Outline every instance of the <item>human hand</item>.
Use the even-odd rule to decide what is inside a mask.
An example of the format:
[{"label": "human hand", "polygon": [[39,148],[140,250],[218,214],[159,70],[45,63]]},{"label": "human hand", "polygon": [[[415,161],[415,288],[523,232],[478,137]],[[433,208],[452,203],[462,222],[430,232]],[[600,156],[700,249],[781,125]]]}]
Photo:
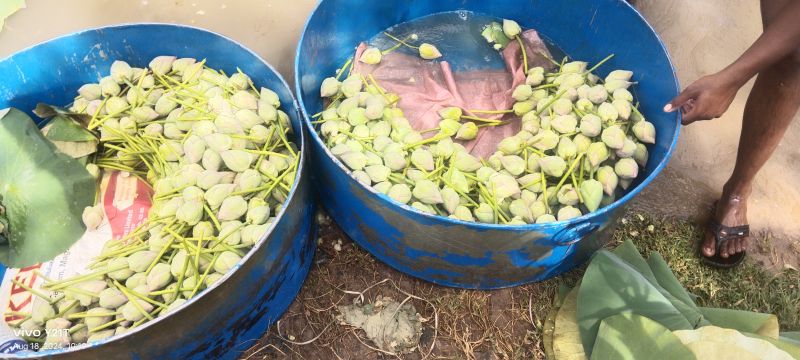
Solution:
[{"label": "human hand", "polygon": [[664,112],[673,112],[680,109],[683,115],[682,124],[687,125],[699,120],[708,120],[717,118],[723,115],[732,102],[741,86],[739,82],[735,81],[721,72],[703,77],[691,84],[669,103],[664,108]]}]

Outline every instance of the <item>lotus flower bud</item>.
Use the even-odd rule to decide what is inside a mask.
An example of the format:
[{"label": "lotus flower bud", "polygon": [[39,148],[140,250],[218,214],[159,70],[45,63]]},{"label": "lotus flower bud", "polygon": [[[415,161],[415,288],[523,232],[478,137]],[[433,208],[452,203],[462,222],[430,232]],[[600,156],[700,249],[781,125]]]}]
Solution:
[{"label": "lotus flower bud", "polygon": [[636,150],[636,143],[630,139],[626,138],[623,147],[620,149],[616,150],[616,156],[620,158],[625,158],[632,157]]},{"label": "lotus flower bud", "polygon": [[109,270],[114,269],[120,269],[108,273],[107,276],[116,280],[123,281],[135,273],[129,269],[127,259],[124,257],[118,257],[120,258],[115,258],[106,265]]},{"label": "lotus flower bud", "polygon": [[508,39],[513,39],[521,33],[521,28],[517,22],[512,20],[504,19],[502,25],[503,32]]},{"label": "lotus flower bud", "polygon": [[457,134],[461,126],[461,123],[455,120],[449,119],[444,119],[439,122],[440,133],[449,136],[453,136]]},{"label": "lotus flower bud", "polygon": [[502,170],[502,165],[501,158],[504,156],[502,152],[498,151],[497,151],[489,157],[485,162],[495,170],[498,171]]},{"label": "lotus flower bud", "polygon": [[571,133],[575,132],[577,125],[577,120],[574,115],[570,114],[566,115],[561,115],[554,118],[551,122],[551,127],[560,133],[564,134]]},{"label": "lotus flower bud", "polygon": [[257,107],[257,113],[265,122],[269,123],[275,121],[278,117],[278,113],[277,109],[273,106],[263,101],[259,101]]},{"label": "lotus flower bud", "polygon": [[562,73],[570,73],[581,74],[586,71],[588,63],[580,61],[575,61],[564,64],[560,69]]},{"label": "lotus flower bud", "polygon": [[612,93],[617,90],[620,89],[627,89],[630,85],[634,84],[632,82],[621,80],[609,80],[604,83],[604,87],[605,89],[608,93]]},{"label": "lotus flower bud", "polygon": [[380,193],[387,194],[392,185],[392,183],[388,181],[384,181],[382,182],[376,183],[373,187],[374,190]]},{"label": "lotus flower bud", "polygon": [[[321,97],[326,98],[332,97],[336,95],[339,91],[342,85],[343,84],[333,77],[328,78],[324,79],[321,85],[320,92]],[[359,83],[360,85],[360,80]]]},{"label": "lotus flower bud", "polygon": [[492,174],[496,173],[497,171],[490,167],[484,166],[478,169],[476,173],[476,176],[480,182],[487,182],[489,178]]},{"label": "lotus flower bud", "polygon": [[183,205],[184,199],[177,197],[171,199],[162,205],[157,207],[159,217],[167,217],[174,216],[181,205]]},{"label": "lotus flower bud", "polygon": [[475,157],[465,152],[456,151],[458,152],[454,152],[452,160],[452,165],[462,172],[473,172],[478,170],[481,166],[480,161]]},{"label": "lotus flower bud", "polygon": [[456,207],[455,211],[451,217],[459,220],[471,222],[472,222],[476,221],[471,212],[467,207],[460,205]]},{"label": "lotus flower bud", "polygon": [[119,129],[128,134],[135,134],[137,131],[137,124],[135,120],[129,117],[124,117],[120,119],[119,124]]},{"label": "lotus flower bud", "polygon": [[31,319],[35,323],[39,325],[43,325],[49,319],[54,317],[56,313],[53,307],[49,303],[41,301],[33,301],[33,307],[31,311]]},{"label": "lotus flower bud", "polygon": [[529,99],[533,94],[533,90],[531,85],[523,84],[516,87],[512,94],[512,98],[519,102],[525,101]]},{"label": "lotus flower bud", "polygon": [[162,115],[167,115],[177,107],[177,103],[174,100],[170,99],[171,95],[165,94],[158,99],[155,104],[155,113]]},{"label": "lotus flower bud", "polygon": [[202,166],[206,169],[212,171],[218,171],[220,168],[222,163],[222,159],[217,152],[211,149],[206,149],[203,154],[202,161]]},{"label": "lotus flower bud", "polygon": [[78,89],[79,95],[83,98],[90,101],[99,99],[101,95],[102,90],[100,84],[86,84],[82,86]]},{"label": "lotus flower bud", "polygon": [[510,136],[512,137],[507,137],[500,141],[497,147],[500,152],[507,155],[515,155],[520,153],[524,148],[526,144],[517,136]]},{"label": "lotus flower bud", "polygon": [[366,165],[367,160],[365,155],[360,152],[350,151],[341,155],[340,158],[350,169],[355,170],[362,170]]},{"label": "lotus flower bud", "polygon": [[214,265],[214,270],[221,274],[225,274],[228,272],[241,261],[241,257],[235,253],[230,251],[223,251],[219,256],[217,260]]},{"label": "lotus flower bud", "polygon": [[92,115],[93,117],[96,113],[98,116],[102,116],[106,114],[106,111],[104,106],[102,106],[102,101],[98,99],[99,100],[93,100],[88,103],[85,111],[88,115]]},{"label": "lotus flower bud", "polygon": [[619,88],[615,90],[614,89],[612,96],[614,100],[620,100],[625,101],[629,103],[633,101],[633,97],[631,93],[627,89],[623,88]]},{"label": "lotus flower bud", "polygon": [[520,157],[516,155],[508,155],[500,157],[501,166],[506,170],[513,176],[518,176],[524,172],[526,168],[526,164],[525,160]]},{"label": "lotus flower bud", "polygon": [[416,209],[424,213],[435,215],[436,213],[432,207],[420,202],[412,202],[411,207]]},{"label": "lotus flower bud", "polygon": [[536,113],[532,111],[527,113],[522,117],[521,122],[521,130],[525,131],[532,134],[537,133],[540,127],[540,122],[539,117],[535,114]]},{"label": "lotus flower bud", "polygon": [[580,86],[576,89],[579,99],[581,99],[588,100],[589,96],[592,86],[588,85],[589,84],[585,84]]},{"label": "lotus flower bud", "polygon": [[366,115],[366,109],[358,107],[351,109],[347,116],[347,120],[349,124],[355,126],[363,124],[366,124],[369,120]]},{"label": "lotus flower bud", "polygon": [[99,293],[99,304],[102,308],[109,309],[116,309],[128,302],[128,298],[120,291],[115,288],[107,288]]},{"label": "lotus flower bud", "polygon": [[181,139],[184,135],[182,131],[173,123],[167,123],[163,125],[163,131],[165,136],[170,139]]},{"label": "lotus flower bud", "polygon": [[242,196],[232,196],[223,200],[222,202],[217,216],[220,221],[229,221],[236,220],[242,217],[246,213],[248,209],[248,205]]},{"label": "lotus flower bud", "polygon": [[104,218],[104,213],[102,205],[98,204],[99,205],[86,207],[83,211],[82,218],[84,224],[88,230],[96,230],[102,222]]},{"label": "lotus flower bud", "polygon": [[[158,253],[154,251],[142,250],[132,254],[127,257],[128,268],[132,271],[137,273],[146,271],[146,270],[157,257]],[[206,236],[213,236],[213,233],[210,233]]]},{"label": "lotus flower bud", "polygon": [[386,166],[382,165],[372,165],[367,167],[363,170],[368,174],[370,178],[373,182],[378,183],[386,181],[391,173],[391,169]]},{"label": "lotus flower bud", "polygon": [[231,96],[231,101],[236,108],[254,110],[258,109],[258,102],[255,96],[250,92],[246,90],[239,90]]},{"label": "lotus flower bud", "polygon": [[608,159],[609,153],[607,146],[602,142],[596,142],[589,145],[587,152],[587,158],[592,167],[595,167],[607,159]]},{"label": "lotus flower bud", "polygon": [[558,145],[560,138],[556,133],[550,130],[541,130],[538,134],[528,141],[529,144],[538,149],[542,151],[545,151],[553,149]]},{"label": "lotus flower bud", "polygon": [[[86,342],[91,343],[100,341],[115,335],[115,330],[113,329],[107,329],[109,330],[104,330],[95,332],[86,338]],[[87,331],[85,335],[88,335],[88,331],[89,330],[83,329]],[[77,332],[81,332],[80,330]]]},{"label": "lotus flower bud", "polygon": [[[365,114],[369,120],[374,120],[381,119],[383,115],[386,105],[386,101],[382,96],[378,95],[373,95],[368,97],[366,101],[366,109]],[[388,124],[386,124],[388,129],[389,129]]]},{"label": "lotus flower bud", "polygon": [[146,286],[149,291],[154,291],[159,290],[163,288],[169,284],[172,279],[170,265],[163,263],[158,263],[151,269],[150,273],[146,275]]},{"label": "lotus flower bud", "polygon": [[462,110],[461,108],[457,107],[447,107],[440,109],[438,112],[439,116],[443,119],[449,119],[459,121],[462,115],[463,115]]},{"label": "lotus flower bud", "polygon": [[144,129],[144,133],[149,136],[154,137],[158,137],[162,135],[163,133],[163,126],[160,124],[148,124]]},{"label": "lotus flower bud", "polygon": [[558,98],[551,106],[554,112],[559,115],[566,115],[571,113],[573,106],[572,102],[568,99],[564,98]]},{"label": "lotus flower bud", "polygon": [[643,168],[646,167],[649,155],[647,148],[642,143],[637,143],[636,148],[632,156],[639,166]]},{"label": "lotus flower bud", "polygon": [[578,192],[572,185],[568,184],[562,186],[557,193],[557,199],[560,204],[565,205],[573,206],[578,204],[579,199]]},{"label": "lotus flower bud", "polygon": [[277,108],[281,106],[281,101],[279,96],[276,92],[272,90],[267,88],[261,87],[259,94],[259,101],[263,102]]},{"label": "lotus flower bud", "polygon": [[375,141],[379,138],[384,138],[384,140],[392,141],[388,137],[391,132],[391,125],[386,121],[380,120],[382,121],[373,122],[369,128],[369,132],[368,136],[376,137]]},{"label": "lotus flower bud", "polygon": [[459,206],[460,202],[460,197],[457,192],[453,189],[449,187],[444,187],[441,191],[441,195],[443,202],[443,206],[449,214],[454,214],[456,210],[457,206]]},{"label": "lotus flower bud", "polygon": [[522,219],[525,223],[533,222],[533,218],[529,207],[524,201],[520,199],[512,200],[509,206],[509,211],[514,217],[518,217]]},{"label": "lotus flower bud", "polygon": [[651,144],[655,144],[655,139],[656,133],[655,128],[653,124],[647,121],[640,121],[633,125],[632,130],[634,134],[641,142]]},{"label": "lotus flower bud", "polygon": [[604,82],[608,82],[612,80],[616,80],[629,81],[632,77],[633,73],[632,71],[622,70],[614,70],[607,75]]},{"label": "lotus flower bud", "polygon": [[527,171],[532,173],[535,172],[539,171],[540,168],[539,163],[540,156],[539,156],[535,154],[529,154],[528,157],[527,164],[527,168],[526,166]]},{"label": "lotus flower bud", "polygon": [[515,178],[509,175],[498,173],[490,175],[487,186],[491,194],[492,194],[498,199],[503,199],[520,194],[521,190]]},{"label": "lotus flower bud", "polygon": [[391,187],[387,193],[388,196],[399,203],[406,204],[411,200],[412,194],[411,189],[405,184],[396,184]]},{"label": "lotus flower bud", "polygon": [[351,75],[342,82],[340,88],[342,92],[347,98],[351,98],[361,91],[363,88],[363,83],[359,76],[355,75]]},{"label": "lotus flower bud", "polygon": [[626,137],[624,132],[618,125],[610,126],[603,130],[601,137],[602,141],[608,147],[612,149],[620,149],[624,147]]},{"label": "lotus flower bud", "polygon": [[[232,245],[238,245],[241,241],[241,232],[239,231],[242,227],[243,224],[239,221],[225,221],[227,222],[222,222],[220,226],[219,237],[225,244]],[[182,263],[178,266],[177,270],[181,271],[182,267]],[[262,200],[258,199],[258,200],[262,205],[266,203]],[[173,270],[175,270],[175,266],[173,262]],[[177,276],[175,272],[173,275]]]},{"label": "lotus flower bud", "polygon": [[633,179],[620,179],[619,184],[620,188],[624,189],[622,190],[627,190],[630,186],[632,183]]},{"label": "lotus flower bud", "polygon": [[521,116],[533,110],[534,106],[536,106],[536,105],[533,101],[527,100],[529,101],[516,102],[513,106],[514,113],[518,116]]},{"label": "lotus flower bud", "polygon": [[251,165],[254,160],[254,155],[248,152],[241,150],[229,150],[219,153],[226,167],[232,171],[237,172],[241,172],[250,168]]},{"label": "lotus flower bud", "polygon": [[172,70],[174,62],[176,61],[176,57],[172,56],[157,56],[149,63],[149,67],[153,73],[158,75],[163,76]]},{"label": "lotus flower bud", "polygon": [[577,208],[570,206],[566,206],[561,208],[558,212],[558,221],[566,221],[570,219],[579,217],[582,215],[581,211]]},{"label": "lotus flower bud", "polygon": [[576,148],[576,152],[580,153],[584,153],[588,151],[588,149],[592,142],[590,138],[582,134],[576,134],[572,141],[575,144]]},{"label": "lotus flower bud", "polygon": [[128,105],[127,101],[120,97],[114,96],[110,97],[106,100],[105,109],[108,114],[119,114],[127,109]]},{"label": "lotus flower bud", "polygon": [[536,223],[539,224],[555,222],[557,220],[556,219],[553,215],[549,214],[545,214],[536,218]]},{"label": "lotus flower bud", "polygon": [[608,93],[603,85],[595,85],[588,91],[587,98],[589,100],[593,103],[598,105],[604,103],[608,97]]},{"label": "lotus flower bud", "polygon": [[419,47],[419,51],[420,57],[426,60],[431,60],[436,59],[441,57],[442,55],[438,48],[431,44],[427,43],[422,43]]},{"label": "lotus flower bud", "polygon": [[258,242],[261,237],[267,232],[269,225],[265,224],[263,225],[248,225],[242,228],[240,235],[240,240],[243,245],[251,246]]},{"label": "lotus flower bud", "polygon": [[369,47],[362,53],[359,59],[360,62],[371,65],[375,65],[381,62],[382,56],[380,49],[373,47]]},{"label": "lotus flower bud", "polygon": [[594,108],[594,104],[590,101],[588,99],[580,98],[582,99],[577,99],[575,106],[579,111],[586,112],[591,112]]},{"label": "lotus flower bud", "polygon": [[600,206],[603,196],[604,191],[603,186],[600,182],[596,180],[590,179],[582,182],[580,186],[580,191],[583,201],[583,203],[590,212],[596,211]]},{"label": "lotus flower bud", "polygon": [[85,323],[88,328],[92,329],[100,326],[112,320],[114,312],[105,308],[101,307],[96,307],[86,311],[86,315],[91,315],[85,318]]},{"label": "lotus flower bud", "polygon": [[595,137],[601,134],[602,128],[602,120],[597,116],[593,114],[587,114],[582,117],[580,125],[580,130],[582,134],[588,137]]},{"label": "lotus flower bud", "polygon": [[[153,310],[153,305],[141,299],[137,298],[128,302],[120,307],[119,310],[122,316],[125,320],[134,322],[142,320],[145,317],[139,309],[141,309],[148,313]],[[140,306],[134,305],[134,301]],[[110,321],[110,316],[108,320],[103,323]],[[105,311],[109,311],[104,309],[103,309]]]},{"label": "lotus flower bud", "polygon": [[423,140],[422,136],[417,132],[410,129],[408,131],[402,139],[403,144],[415,144]]},{"label": "lotus flower bud", "polygon": [[422,179],[416,182],[412,191],[412,195],[421,202],[425,204],[441,204],[444,200],[441,192],[438,187],[433,181]]},{"label": "lotus flower bud", "polygon": [[199,163],[202,159],[203,156],[206,149],[206,144],[204,140],[198,136],[194,135],[190,135],[185,141],[183,145],[184,159],[189,163]]},{"label": "lotus flower bud", "polygon": [[577,151],[577,146],[573,141],[566,137],[563,137],[560,141],[556,152],[558,156],[563,158],[568,159],[572,158],[577,155],[578,149]]},{"label": "lotus flower bud", "polygon": [[201,200],[193,200],[187,201],[177,210],[176,215],[177,220],[184,222],[190,226],[194,226],[202,219],[203,211],[203,204]]},{"label": "lotus flower bud", "polygon": [[389,169],[395,171],[399,171],[403,169],[407,166],[407,162],[405,156],[401,152],[397,151],[391,151],[385,153],[383,157],[383,161]]},{"label": "lotus flower bud", "polygon": [[638,175],[638,164],[633,159],[629,158],[624,158],[617,161],[614,168],[616,174],[622,179],[635,179]]},{"label": "lotus flower bud", "polygon": [[122,91],[119,85],[112,77],[108,76],[101,79],[100,83],[101,93],[102,95],[107,97],[110,96],[117,96]]},{"label": "lotus flower bud", "polygon": [[132,77],[133,71],[130,65],[126,62],[117,60],[112,63],[110,69],[110,76],[116,83],[120,84],[126,81],[130,81]]},{"label": "lotus flower bud", "polygon": [[620,119],[627,120],[629,119],[632,111],[630,102],[626,101],[628,100],[615,99],[612,103],[616,110]]},{"label": "lotus flower bud", "polygon": [[566,170],[567,166],[566,162],[561,158],[557,156],[547,156],[539,160],[540,170],[549,176],[556,177],[561,177]]},{"label": "lotus flower bud", "polygon": [[485,203],[481,203],[474,211],[475,218],[479,221],[485,223],[495,223],[495,212],[493,208],[489,205]]},{"label": "lotus flower bud", "polygon": [[615,106],[609,103],[605,102],[598,107],[598,114],[604,122],[611,122],[615,121],[619,119],[620,115]]},{"label": "lotus flower bud", "polygon": [[539,67],[537,68],[532,68],[530,69],[526,78],[525,84],[532,86],[537,86],[541,84],[544,80],[544,75],[543,71],[539,72],[535,71],[532,70],[537,69],[542,69]]}]

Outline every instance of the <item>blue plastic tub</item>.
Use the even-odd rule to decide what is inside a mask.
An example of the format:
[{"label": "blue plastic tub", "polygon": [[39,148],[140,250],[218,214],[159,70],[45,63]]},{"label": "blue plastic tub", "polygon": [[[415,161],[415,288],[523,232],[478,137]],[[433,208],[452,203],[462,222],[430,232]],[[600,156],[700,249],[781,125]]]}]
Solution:
[{"label": "blue plastic tub", "polygon": [[662,113],[661,107],[677,93],[679,88],[671,62],[661,40],[636,10],[621,0],[517,1],[444,0],[434,1],[389,0],[368,2],[358,0],[322,0],[309,19],[298,47],[296,62],[296,92],[308,127],[313,129],[309,115],[323,110],[318,88],[323,79],[332,75],[353,52],[355,46],[393,25],[435,13],[463,10],[517,20],[524,28],[534,28],[561,48],[572,58],[596,63],[611,53],[617,55],[598,71],[602,75],[617,67],[635,71],[636,93],[643,101],[642,112],[657,128],[657,144],[649,147],[650,157],[648,165],[628,193],[608,207],[569,221],[549,224],[514,226],[478,224],[427,215],[361,185],[348,174],[345,167],[329,152],[316,132],[312,130],[310,146],[313,175],[321,202],[348,235],[380,260],[405,273],[439,284],[456,287],[486,289],[505,287],[546,279],[564,272],[580,264],[605,243],[625,205],[655,178],[665,166],[675,148],[679,131],[680,115]]},{"label": "blue plastic tub", "polygon": [[133,24],[107,27],[89,30],[51,40],[22,51],[0,61],[0,108],[15,107],[30,113],[38,102],[66,105],[72,101],[80,85],[98,80],[100,75],[106,75],[113,60],[124,60],[134,66],[145,67],[154,56],[169,55],[206,59],[209,65],[233,74],[238,67],[251,76],[256,86],[268,87],[279,94],[283,110],[290,116],[296,140],[302,151],[299,174],[286,203],[273,228],[264,237],[259,246],[246,255],[236,270],[229,273],[220,281],[191,300],[181,309],[164,318],[150,322],[127,333],[98,342],[64,350],[34,353],[27,357],[51,356],[58,359],[232,359],[251,346],[286,309],[296,296],[310,268],[316,243],[313,224],[314,204],[304,166],[306,138],[291,90],[278,73],[260,57],[229,38],[201,29],[183,26],[160,24]]}]

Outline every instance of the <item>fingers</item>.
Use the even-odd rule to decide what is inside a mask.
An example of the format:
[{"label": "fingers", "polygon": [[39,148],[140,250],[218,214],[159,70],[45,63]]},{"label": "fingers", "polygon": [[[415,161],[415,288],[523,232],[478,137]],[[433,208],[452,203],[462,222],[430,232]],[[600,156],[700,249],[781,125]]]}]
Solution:
[{"label": "fingers", "polygon": [[673,112],[683,107],[687,102],[696,97],[697,93],[691,86],[686,89],[679,94],[667,104],[665,106],[663,110],[666,112]]}]

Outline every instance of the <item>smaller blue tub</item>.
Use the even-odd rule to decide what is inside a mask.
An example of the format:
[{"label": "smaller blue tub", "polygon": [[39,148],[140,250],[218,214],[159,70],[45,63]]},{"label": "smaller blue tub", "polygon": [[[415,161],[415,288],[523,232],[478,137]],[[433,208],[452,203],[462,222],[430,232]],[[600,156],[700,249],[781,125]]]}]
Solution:
[{"label": "smaller blue tub", "polygon": [[603,77],[612,69],[621,68],[632,70],[640,83],[635,90],[642,103],[642,113],[655,125],[657,132],[656,144],[649,147],[650,158],[646,167],[627,193],[611,205],[592,213],[565,222],[519,226],[491,225],[465,222],[424,214],[363,186],[350,176],[344,166],[328,151],[319,135],[312,129],[310,147],[315,179],[322,204],[348,235],[380,260],[403,272],[438,284],[465,288],[488,289],[505,287],[548,279],[581,264],[606,242],[625,205],[655,178],[666,165],[676,145],[679,131],[680,115],[663,113],[660,108],[679,91],[673,67],[661,40],[636,10],[623,0],[532,1],[528,0],[491,1],[473,0],[448,0],[426,1],[388,0],[367,2],[359,0],[322,0],[309,19],[297,49],[296,68],[296,92],[308,127],[314,129],[309,116],[322,110],[319,88],[323,79],[332,75],[353,53],[355,46],[394,25],[441,12],[464,11],[516,20],[522,27],[535,29],[575,59],[596,63],[611,53],[617,55],[598,70]]},{"label": "smaller blue tub", "polygon": [[[296,142],[301,148],[301,158],[296,181],[275,224],[256,247],[246,255],[235,270],[188,302],[184,307],[166,317],[155,320],[122,335],[68,349],[13,356],[11,358],[51,357],[55,359],[233,359],[256,342],[273,322],[277,321],[296,296],[310,268],[316,244],[313,223],[314,206],[305,169],[306,138],[296,104],[289,87],[277,72],[256,54],[234,41],[219,34],[192,27],[161,24],[132,24],[91,29],[45,42],[0,60],[0,109],[14,107],[29,112],[40,102],[62,105],[71,103],[80,85],[98,81],[100,75],[106,75],[113,60],[124,60],[136,67],[146,67],[152,58],[161,55],[206,59],[209,65],[233,74],[239,68],[251,77],[257,86],[267,87],[279,93],[282,109],[290,116]],[[6,270],[0,265],[0,275]]]}]

